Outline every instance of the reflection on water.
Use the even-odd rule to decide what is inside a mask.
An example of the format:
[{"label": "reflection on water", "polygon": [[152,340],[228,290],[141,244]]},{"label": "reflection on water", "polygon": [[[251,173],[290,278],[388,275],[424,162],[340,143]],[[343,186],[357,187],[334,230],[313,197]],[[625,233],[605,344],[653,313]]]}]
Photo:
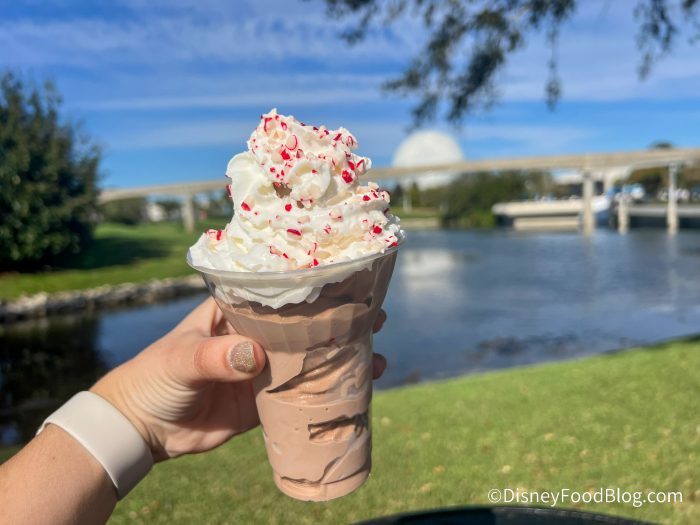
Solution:
[{"label": "reflection on water", "polygon": [[637,231],[624,236],[602,231],[589,239],[577,234],[527,234],[505,231],[483,232],[413,232],[397,264],[395,278],[385,304],[390,320],[389,328],[376,336],[376,346],[387,355],[391,367],[378,383],[379,387],[455,375],[460,373],[575,357],[700,332],[700,235],[689,231],[672,238],[660,231]]},{"label": "reflection on water", "polygon": [[11,330],[0,330],[0,429],[2,442],[27,441],[35,432],[44,417],[77,391],[88,386],[108,368],[94,346],[98,336],[98,319],[86,316],[14,326]]},{"label": "reflection on water", "polygon": [[78,391],[88,388],[105,372],[123,362],[169,330],[188,312],[204,298],[203,294],[163,304],[106,313],[63,316],[7,326],[0,326],[0,445],[29,440],[45,417]]},{"label": "reflection on water", "polygon": [[[412,232],[398,259],[394,278],[385,305],[390,319],[375,340],[375,349],[387,355],[390,367],[376,385],[380,388],[482,370],[575,357],[700,332],[700,234],[685,232],[673,238],[660,231],[635,231],[626,236],[600,231],[591,240],[577,234],[521,234],[504,231],[482,232]],[[126,360],[170,329],[205,296],[199,295],[162,304],[107,313],[56,318],[46,321],[0,328],[0,438],[4,443],[29,439],[42,418],[73,393],[90,385],[102,372]]]}]

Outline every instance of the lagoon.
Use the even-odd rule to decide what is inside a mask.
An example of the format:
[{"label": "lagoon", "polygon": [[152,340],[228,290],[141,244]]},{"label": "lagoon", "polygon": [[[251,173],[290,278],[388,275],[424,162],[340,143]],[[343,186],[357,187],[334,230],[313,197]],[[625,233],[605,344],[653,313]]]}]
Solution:
[{"label": "lagoon", "polygon": [[[390,366],[375,386],[382,388],[492,369],[584,356],[700,332],[700,234],[686,231],[672,237],[659,230],[636,230],[624,236],[603,230],[588,238],[576,233],[523,233],[507,231],[409,231],[409,238],[400,255],[385,306],[389,319],[381,333],[375,336],[375,350],[386,355]],[[27,440],[43,417],[78,390],[89,386],[100,374],[126,360],[169,329],[206,296],[202,294],[165,303],[114,311],[52,318],[0,328],[0,441],[4,444]]]}]

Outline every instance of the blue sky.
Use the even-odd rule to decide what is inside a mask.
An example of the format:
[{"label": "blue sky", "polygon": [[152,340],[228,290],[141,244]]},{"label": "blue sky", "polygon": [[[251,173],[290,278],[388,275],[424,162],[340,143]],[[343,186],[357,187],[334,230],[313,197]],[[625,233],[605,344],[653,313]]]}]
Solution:
[{"label": "blue sky", "polygon": [[[372,157],[376,165],[388,165],[398,144],[406,135],[412,101],[384,95],[378,87],[384,79],[401,70],[413,53],[419,50],[425,35],[418,22],[407,19],[391,29],[373,31],[366,42],[350,48],[338,36],[345,22],[328,20],[322,2],[289,0],[116,0],[110,1],[0,0],[0,68],[12,68],[33,79],[53,78],[63,95],[68,116],[84,121],[85,127],[104,147],[103,186],[118,187],[221,177],[228,159],[241,150],[259,115],[273,107],[309,123],[348,127],[359,139],[361,153]],[[514,55],[500,81],[501,102],[491,112],[469,117],[460,131],[439,123],[427,127],[447,129],[456,137],[468,159],[644,148],[660,138],[681,146],[700,145],[700,49],[680,40],[673,54],[658,65],[649,79],[640,83],[635,72],[639,63],[631,1],[588,0],[563,30],[559,54],[564,97],[554,112],[548,111],[542,97],[548,56],[543,35],[534,35],[528,47]]]}]

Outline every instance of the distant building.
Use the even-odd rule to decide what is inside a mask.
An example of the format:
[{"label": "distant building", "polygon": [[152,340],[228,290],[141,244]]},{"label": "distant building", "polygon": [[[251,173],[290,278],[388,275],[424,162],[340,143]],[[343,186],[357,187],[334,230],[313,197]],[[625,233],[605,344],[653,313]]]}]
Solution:
[{"label": "distant building", "polygon": [[147,218],[149,222],[160,222],[164,221],[168,218],[167,213],[164,207],[156,202],[150,201],[146,203],[145,213]]}]

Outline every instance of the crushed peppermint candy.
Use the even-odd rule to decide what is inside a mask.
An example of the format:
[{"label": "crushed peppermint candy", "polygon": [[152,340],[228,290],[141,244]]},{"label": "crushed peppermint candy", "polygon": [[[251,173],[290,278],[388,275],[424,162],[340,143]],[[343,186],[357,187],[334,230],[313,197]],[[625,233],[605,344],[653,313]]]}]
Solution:
[{"label": "crushed peppermint candy", "polygon": [[[231,159],[227,171],[226,193],[234,202],[234,208],[243,212],[235,214],[226,230],[208,230],[206,234],[210,247],[202,250],[217,251],[207,260],[217,260],[216,267],[240,271],[274,271],[312,268],[380,252],[397,245],[401,232],[398,220],[389,211],[389,194],[373,182],[363,183],[363,176],[371,169],[371,160],[354,153],[358,146],[354,136],[346,128],[328,129],[323,126],[309,126],[290,116],[281,115],[273,110],[261,116],[260,122],[248,140],[248,150]],[[265,257],[260,259],[261,247]]]}]

